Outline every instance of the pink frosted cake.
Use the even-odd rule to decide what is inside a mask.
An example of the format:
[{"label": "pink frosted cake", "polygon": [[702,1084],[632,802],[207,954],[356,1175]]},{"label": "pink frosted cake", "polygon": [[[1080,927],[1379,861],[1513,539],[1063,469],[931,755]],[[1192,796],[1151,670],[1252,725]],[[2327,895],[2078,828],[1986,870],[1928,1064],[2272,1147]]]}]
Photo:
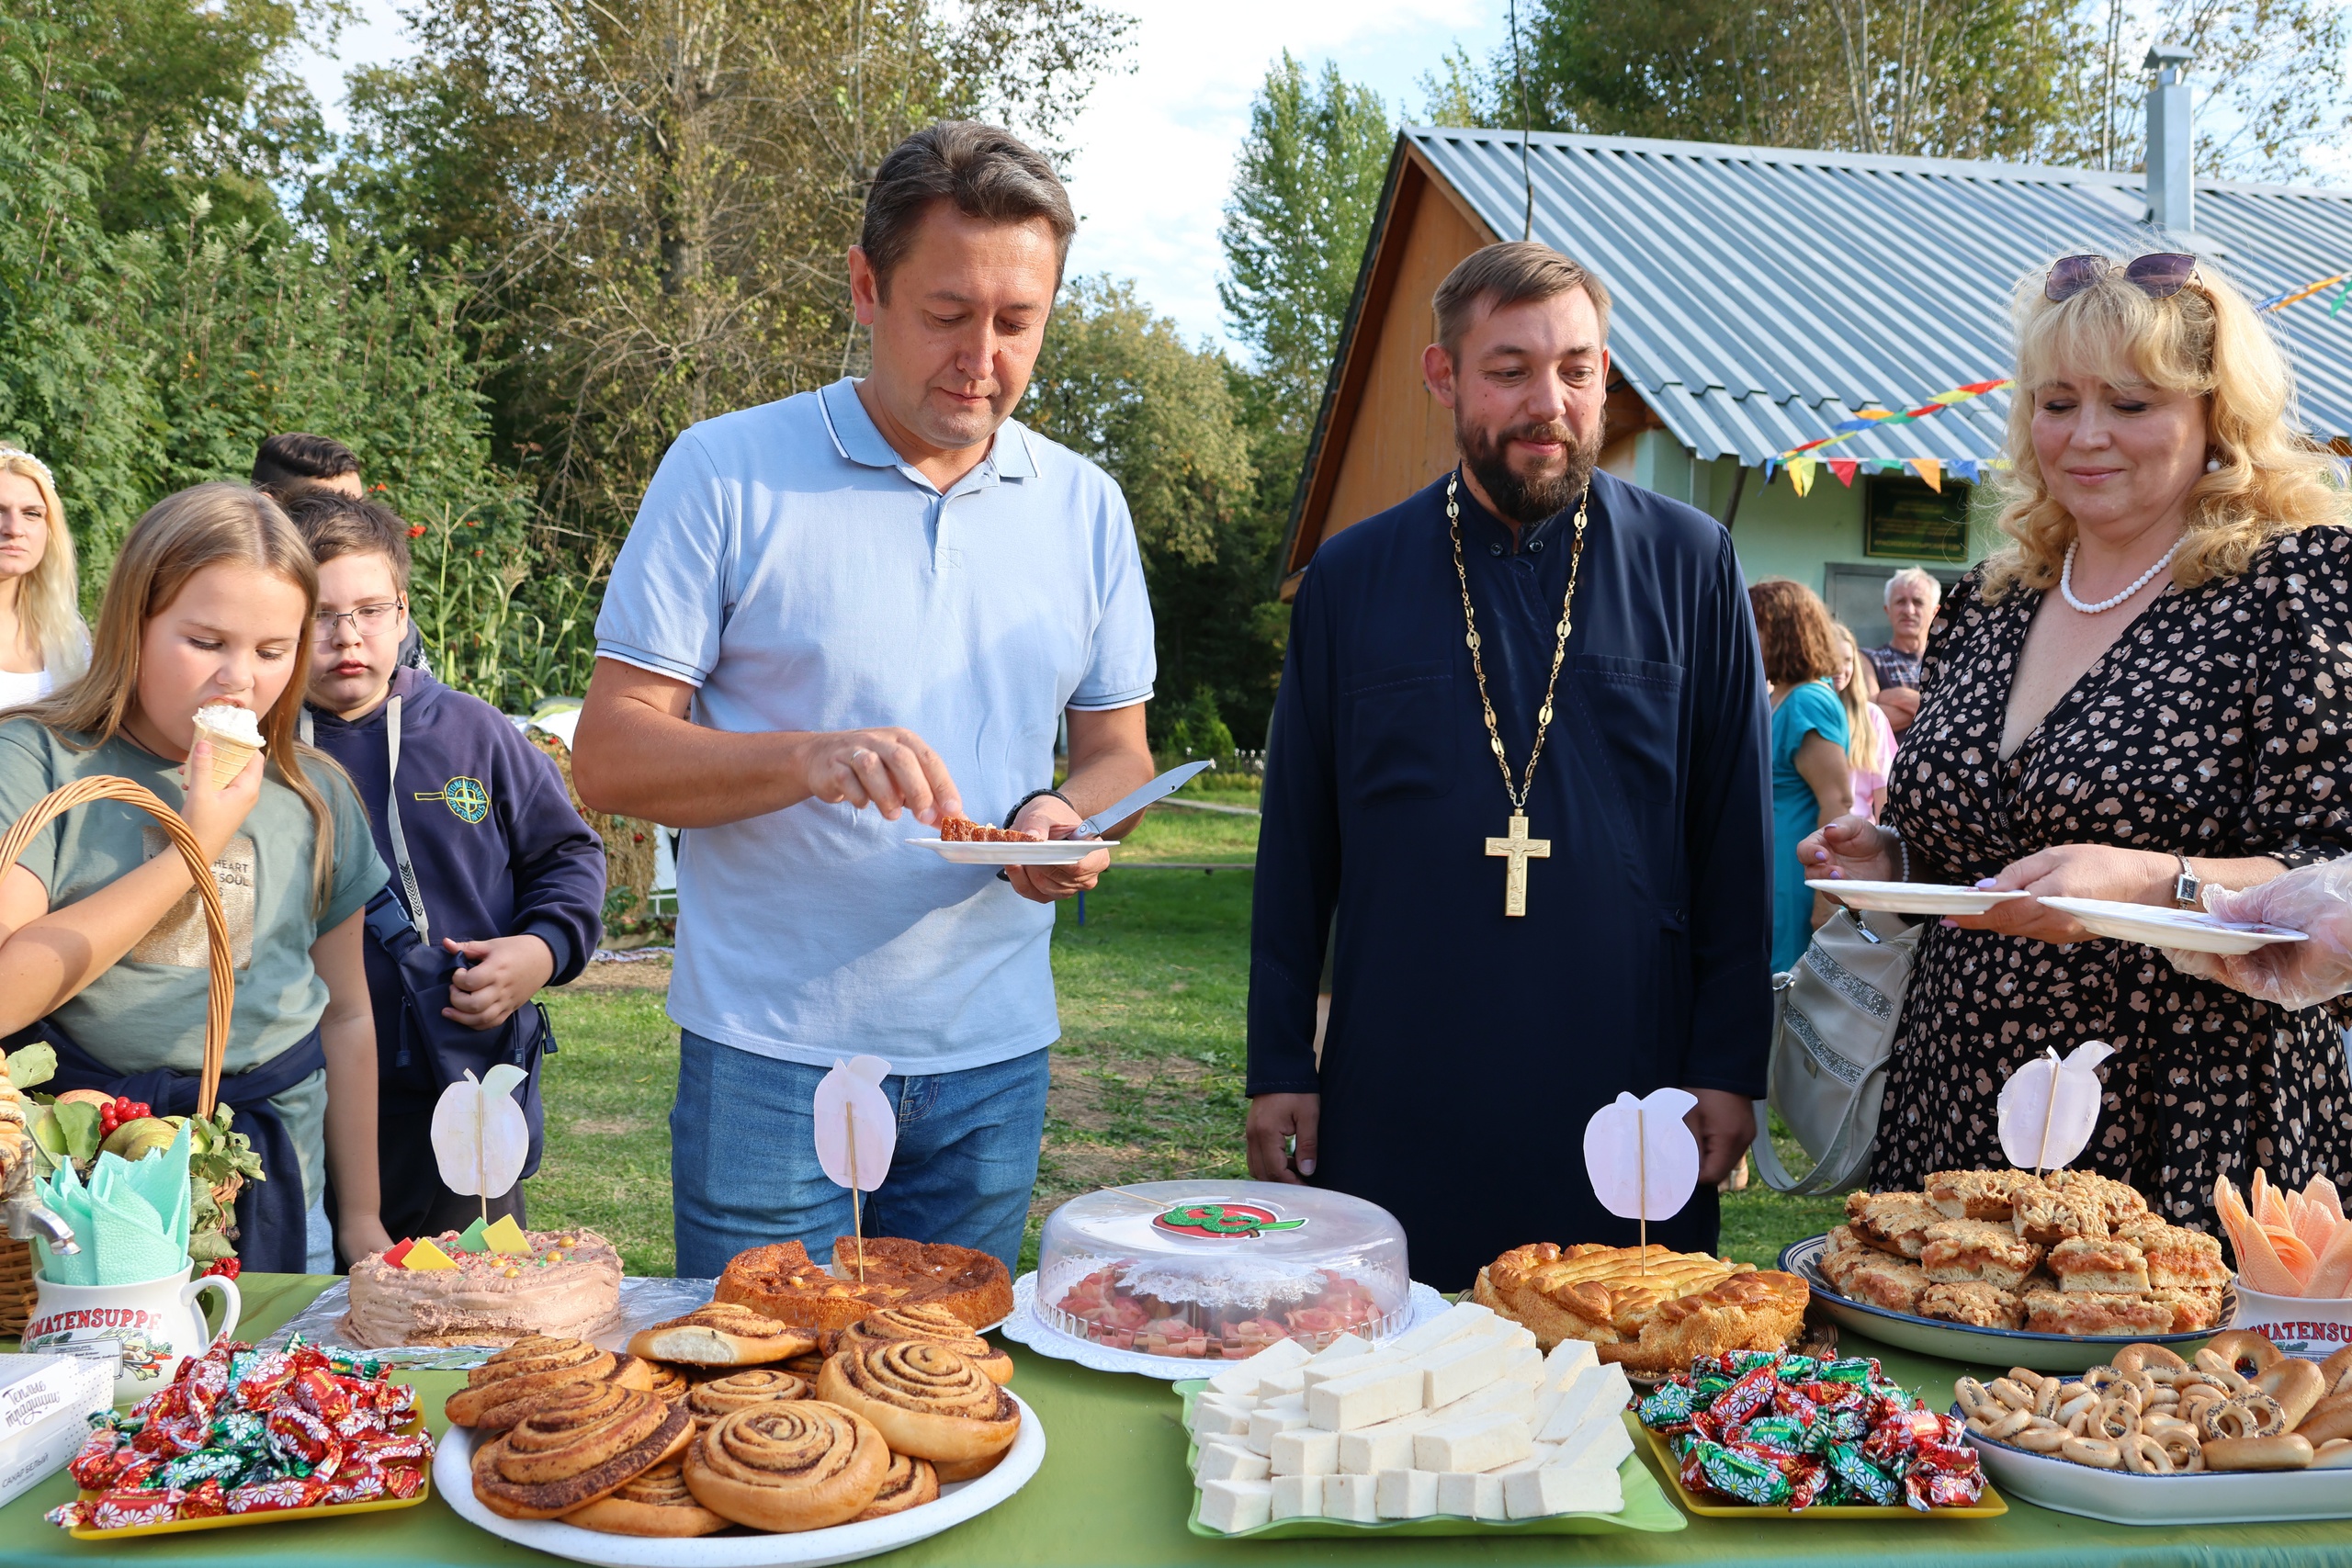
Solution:
[{"label": "pink frosted cake", "polygon": [[[529,1254],[463,1250],[457,1232],[406,1244],[360,1260],[349,1272],[350,1310],[340,1325],[339,1338],[358,1348],[447,1345],[505,1345],[533,1335],[586,1338],[616,1322],[622,1266],[614,1247],[591,1231],[526,1233]],[[429,1247],[436,1267],[418,1268],[416,1258]]]}]

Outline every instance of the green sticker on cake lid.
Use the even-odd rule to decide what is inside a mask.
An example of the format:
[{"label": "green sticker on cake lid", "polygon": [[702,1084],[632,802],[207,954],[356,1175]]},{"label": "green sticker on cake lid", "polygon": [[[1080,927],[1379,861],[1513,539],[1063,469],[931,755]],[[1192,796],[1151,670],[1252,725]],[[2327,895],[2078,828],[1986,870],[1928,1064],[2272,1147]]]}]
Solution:
[{"label": "green sticker on cake lid", "polygon": [[485,1221],[478,1216],[458,1237],[455,1245],[460,1250],[470,1253],[480,1254],[489,1252],[490,1247],[485,1235],[487,1226]]}]

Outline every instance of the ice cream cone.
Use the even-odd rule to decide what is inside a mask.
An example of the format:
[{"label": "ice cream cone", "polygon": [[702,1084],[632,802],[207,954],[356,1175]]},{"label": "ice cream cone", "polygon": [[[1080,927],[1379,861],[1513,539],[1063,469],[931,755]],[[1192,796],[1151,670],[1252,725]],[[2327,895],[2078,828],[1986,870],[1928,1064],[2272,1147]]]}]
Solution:
[{"label": "ice cream cone", "polygon": [[212,746],[211,771],[213,784],[216,789],[225,788],[242,773],[247,762],[261,748],[221,737],[216,731],[200,731]]},{"label": "ice cream cone", "polygon": [[195,732],[212,746],[211,773],[214,788],[226,788],[241,774],[249,760],[263,748],[258,730],[258,721],[249,711],[228,705],[208,705],[195,714]]}]

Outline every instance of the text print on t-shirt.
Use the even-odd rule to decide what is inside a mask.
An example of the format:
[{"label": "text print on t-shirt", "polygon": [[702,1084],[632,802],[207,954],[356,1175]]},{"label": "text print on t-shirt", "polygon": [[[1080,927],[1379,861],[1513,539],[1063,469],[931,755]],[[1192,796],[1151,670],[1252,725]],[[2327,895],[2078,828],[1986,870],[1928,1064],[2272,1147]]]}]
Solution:
[{"label": "text print on t-shirt", "polygon": [[[256,857],[254,840],[242,833],[233,838],[221,857],[212,866],[231,938],[233,967],[242,970],[251,966],[255,919]],[[129,955],[132,962],[195,967],[208,964],[209,940],[198,893],[191,887],[135,945]],[[163,853],[179,853],[161,829],[150,824],[141,827],[142,849],[146,860]]]}]

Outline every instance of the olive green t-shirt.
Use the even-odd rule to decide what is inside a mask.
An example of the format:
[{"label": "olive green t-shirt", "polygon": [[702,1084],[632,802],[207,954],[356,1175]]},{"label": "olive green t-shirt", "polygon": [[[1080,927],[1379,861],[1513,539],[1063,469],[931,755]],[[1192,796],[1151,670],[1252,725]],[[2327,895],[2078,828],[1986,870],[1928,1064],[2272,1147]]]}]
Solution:
[{"label": "olive green t-shirt", "polygon": [[[313,762],[306,771],[329,804],[334,822],[334,865],[326,907],[313,912],[314,821],[302,799],[268,772],[255,807],[214,867],[232,944],[236,992],[223,1071],[233,1075],[267,1061],[302,1040],[319,1021],[329,995],[309,953],[318,937],[363,908],[389,876],[373,846],[364,809],[347,779],[330,764]],[[121,960],[53,1013],[55,1024],[91,1055],[127,1075],[164,1066],[191,1074],[201,1070],[208,985],[208,932],[192,888]],[[76,807],[41,830],[18,861],[45,885],[52,909],[82,899],[160,852],[177,854],[149,813],[125,802],[97,801]],[[0,723],[0,831],[55,788],[92,775],[116,775],[141,784],[175,808],[185,800],[177,765],[122,737],[77,751],[33,719]],[[301,1157],[307,1200],[316,1201],[323,1183],[324,1074],[319,1073],[273,1099]]]}]

